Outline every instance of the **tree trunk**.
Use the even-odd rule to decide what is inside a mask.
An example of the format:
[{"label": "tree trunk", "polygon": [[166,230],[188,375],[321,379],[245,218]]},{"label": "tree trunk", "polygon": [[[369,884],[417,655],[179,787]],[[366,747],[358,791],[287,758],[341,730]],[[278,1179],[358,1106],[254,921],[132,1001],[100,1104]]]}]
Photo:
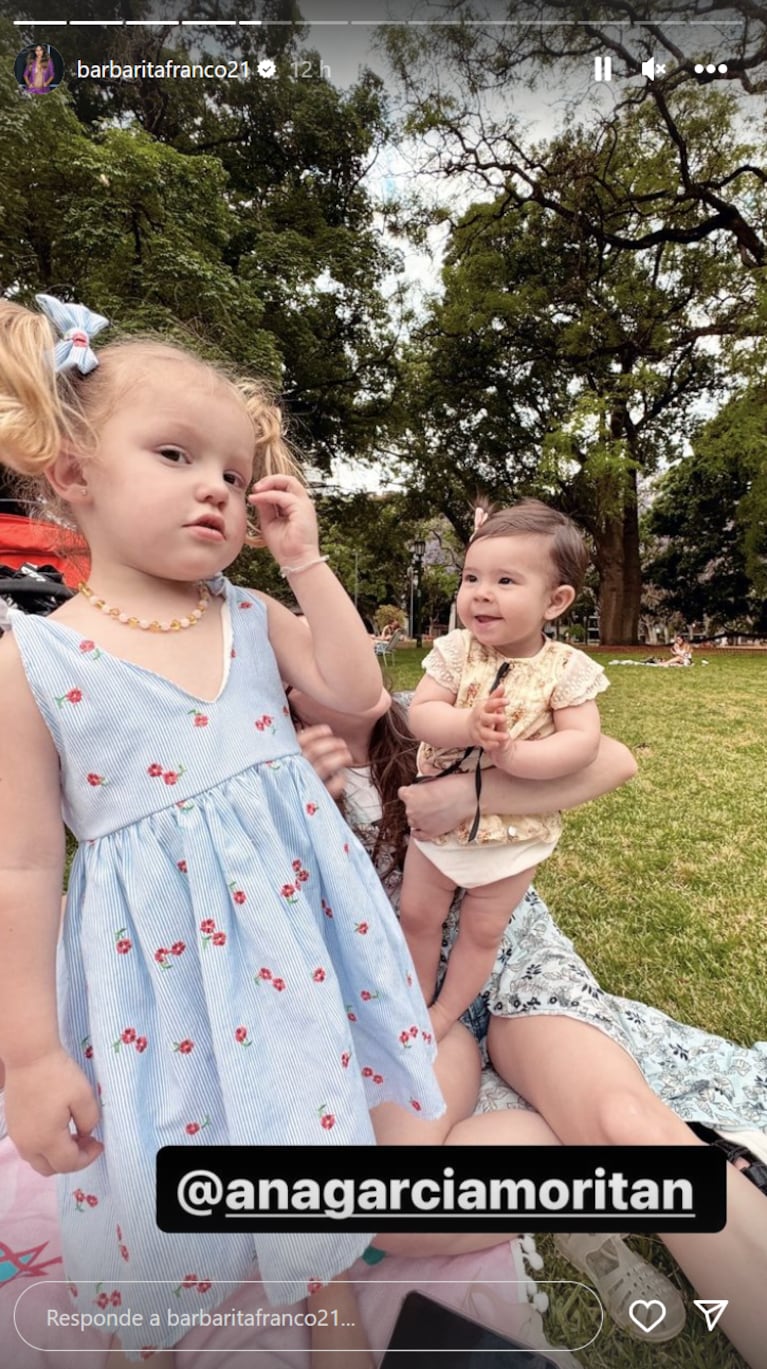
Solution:
[{"label": "tree trunk", "polygon": [[636,475],[632,472],[627,478],[626,493],[622,510],[618,510],[595,532],[596,562],[600,577],[599,598],[600,642],[613,645],[632,645],[637,643],[642,582],[639,549],[638,511],[636,493]]}]

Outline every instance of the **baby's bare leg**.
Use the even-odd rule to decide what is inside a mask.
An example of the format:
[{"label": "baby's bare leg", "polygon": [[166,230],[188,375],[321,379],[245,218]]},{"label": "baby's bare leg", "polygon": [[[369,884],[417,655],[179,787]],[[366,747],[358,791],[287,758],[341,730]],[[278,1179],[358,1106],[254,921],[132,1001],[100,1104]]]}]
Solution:
[{"label": "baby's bare leg", "polygon": [[483,988],[491,972],[503,933],[511,916],[533,879],[535,866],[508,878],[469,890],[464,896],[461,908],[458,935],[449,956],[446,973],[438,997],[431,1010],[431,1019],[438,1041],[460,1016]]},{"label": "baby's bare leg", "polygon": [[440,872],[411,841],[406,854],[400,904],[400,924],[408,945],[426,1002],[430,1003],[434,995],[439,965],[442,927],[447,917],[456,885]]}]

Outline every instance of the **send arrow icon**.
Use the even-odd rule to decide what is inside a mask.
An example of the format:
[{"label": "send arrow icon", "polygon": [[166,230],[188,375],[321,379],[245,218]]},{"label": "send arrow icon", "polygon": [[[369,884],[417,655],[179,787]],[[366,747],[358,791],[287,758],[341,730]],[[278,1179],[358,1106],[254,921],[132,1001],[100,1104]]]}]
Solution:
[{"label": "send arrow icon", "polygon": [[694,1304],[701,1312],[705,1319],[708,1332],[713,1331],[727,1307],[729,1300],[715,1300],[694,1300]]}]

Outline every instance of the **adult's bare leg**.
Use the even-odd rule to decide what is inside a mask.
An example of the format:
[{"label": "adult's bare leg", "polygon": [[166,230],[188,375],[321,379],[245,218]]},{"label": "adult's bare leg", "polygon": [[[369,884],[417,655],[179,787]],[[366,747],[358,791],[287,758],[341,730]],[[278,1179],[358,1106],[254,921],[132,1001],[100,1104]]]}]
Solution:
[{"label": "adult's bare leg", "polygon": [[[564,1144],[702,1145],[689,1129],[650,1089],[636,1064],[622,1048],[595,1027],[564,1017],[539,1016],[515,1019],[492,1018],[488,1033],[488,1050],[496,1071],[538,1110]],[[662,1239],[701,1297],[730,1300],[720,1325],[752,1369],[767,1369],[767,1319],[764,1308],[764,1291],[767,1286],[767,1201],[733,1166],[727,1166],[727,1224],[722,1232],[711,1234],[665,1234]]]}]

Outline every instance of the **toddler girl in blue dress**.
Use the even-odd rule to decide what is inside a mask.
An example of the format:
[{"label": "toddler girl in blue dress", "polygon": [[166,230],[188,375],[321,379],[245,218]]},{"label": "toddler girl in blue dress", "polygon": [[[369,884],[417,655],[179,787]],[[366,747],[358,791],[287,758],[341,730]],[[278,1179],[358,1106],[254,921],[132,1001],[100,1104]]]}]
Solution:
[{"label": "toddler girl in blue dress", "polygon": [[[125,340],[93,353],[89,342],[106,320],[43,295],[38,301],[65,337],[56,345],[48,318],[7,302],[0,304],[0,451],[7,466],[40,480],[73,518],[91,550],[89,584],[48,618],[11,613],[12,631],[0,643],[0,688],[6,721],[0,739],[0,1058],[5,1059],[8,1129],[21,1154],[41,1173],[58,1175],[65,1266],[75,1306],[127,1305],[145,1312],[144,1328],[121,1332],[125,1354],[172,1345],[182,1332],[148,1326],[153,1309],[211,1310],[258,1267],[274,1302],[292,1302],[349,1267],[368,1242],[368,1235],[172,1235],[157,1230],[154,1212],[154,1157],[162,1145],[374,1145],[370,1109],[387,1100],[430,1118],[444,1108],[433,1074],[429,1019],[403,938],[371,866],[298,746],[281,683],[285,680],[335,708],[356,712],[373,706],[381,691],[380,673],[363,624],[319,550],[315,513],[282,439],[278,414],[258,387],[232,380],[184,351],[153,340]],[[296,594],[304,619],[263,594],[234,587],[220,575],[244,544],[249,503],[257,509],[262,537]],[[79,838],[55,969],[65,825]]]}]

